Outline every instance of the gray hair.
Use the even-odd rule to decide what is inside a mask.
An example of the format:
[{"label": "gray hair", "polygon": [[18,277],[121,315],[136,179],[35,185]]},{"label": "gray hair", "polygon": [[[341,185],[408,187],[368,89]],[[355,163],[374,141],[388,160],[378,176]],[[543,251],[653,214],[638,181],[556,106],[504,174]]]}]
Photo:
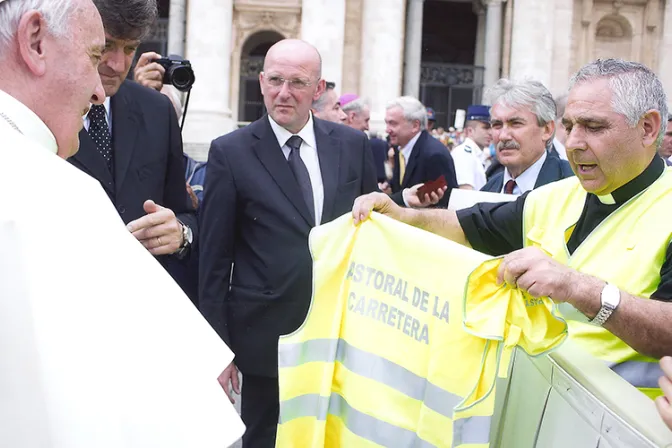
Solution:
[{"label": "gray hair", "polygon": [[326,106],[328,93],[333,90],[334,90],[335,86],[334,84],[334,87],[329,86],[325,88],[325,89],[318,99],[314,100],[312,104],[311,108],[318,112],[322,112]]},{"label": "gray hair", "polygon": [[398,98],[397,98],[389,103],[386,108],[388,110],[392,108],[398,107],[402,109],[404,118],[408,121],[412,121],[419,120],[422,129],[425,129],[427,125],[427,111],[424,105],[420,101],[413,97],[409,96],[403,96]]},{"label": "gray hair", "polygon": [[562,119],[562,116],[563,118],[566,107],[568,98],[568,94],[563,94],[555,98],[556,108],[557,109],[556,114],[556,119]]},{"label": "gray hair", "polygon": [[21,17],[30,10],[37,10],[42,14],[52,35],[59,37],[67,37],[71,31],[70,27],[69,18],[73,13],[75,6],[72,0],[7,0],[0,3],[0,56],[6,51],[7,46],[16,35]]},{"label": "gray hair", "polygon": [[657,148],[661,147],[667,124],[665,118],[668,114],[667,101],[664,89],[660,80],[650,69],[643,64],[616,59],[598,59],[582,67],[570,80],[570,90],[577,84],[598,79],[608,79],[612,94],[612,100],[611,104],[614,111],[624,116],[629,126],[634,127],[648,110],[657,110],[661,116],[661,128],[656,143]]},{"label": "gray hair", "polygon": [[149,35],[158,17],[158,12],[156,0],[92,0],[101,16],[105,32],[118,39],[129,40],[142,40]]},{"label": "gray hair", "polygon": [[350,102],[345,105],[341,105],[341,108],[345,113],[354,112],[357,114],[361,113],[364,108],[368,106],[367,102],[361,98],[357,98],[357,99]]},{"label": "gray hair", "polygon": [[[520,81],[515,81],[503,78],[487,90],[485,96],[487,103],[494,105],[498,103],[515,109],[524,108],[528,108],[537,117],[537,123],[540,127],[544,126],[550,122],[554,122],[556,118],[556,104],[550,92],[541,82],[531,79]],[[552,144],[555,133],[554,132],[546,143],[548,149]]]}]

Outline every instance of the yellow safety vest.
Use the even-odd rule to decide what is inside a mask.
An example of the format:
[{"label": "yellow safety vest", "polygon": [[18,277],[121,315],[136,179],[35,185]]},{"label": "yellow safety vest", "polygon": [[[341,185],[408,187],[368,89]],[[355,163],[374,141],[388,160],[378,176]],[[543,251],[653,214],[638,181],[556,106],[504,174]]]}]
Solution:
[{"label": "yellow safety vest", "polygon": [[310,233],[310,246],[314,261],[314,294],[307,320],[295,333],[279,338],[280,419],[276,442],[277,447],[443,447],[454,446],[487,447],[493,410],[495,380],[498,372],[506,372],[511,349],[517,344],[532,355],[540,355],[557,346],[566,338],[567,324],[553,314],[555,305],[548,299],[534,299],[508,286],[496,286],[496,272],[500,261],[447,240],[374,213],[373,217],[355,228],[349,215],[317,228]]},{"label": "yellow safety vest", "polygon": [[[658,180],[607,217],[579,246],[570,256],[567,243],[582,212],[587,194],[575,176],[530,192],[524,207],[524,245],[539,247],[555,259],[581,272],[600,278],[637,297],[648,298],[658,287],[660,280],[660,272],[672,234],[670,215],[672,208],[672,170],[666,169]],[[608,363],[611,368],[629,382],[650,396],[659,395],[657,382],[662,373],[655,359],[641,355],[605,328],[588,324],[585,316],[568,304],[563,304],[560,309],[568,320],[571,338],[596,357]]]}]

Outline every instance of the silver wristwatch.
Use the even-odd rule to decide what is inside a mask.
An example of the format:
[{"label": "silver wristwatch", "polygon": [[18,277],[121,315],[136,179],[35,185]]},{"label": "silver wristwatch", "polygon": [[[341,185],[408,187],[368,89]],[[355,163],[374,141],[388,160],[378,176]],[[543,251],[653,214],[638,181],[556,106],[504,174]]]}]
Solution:
[{"label": "silver wristwatch", "polygon": [[182,244],[175,253],[178,257],[184,256],[189,248],[193,242],[193,233],[190,227],[179,220],[177,221],[181,225],[182,233]]},{"label": "silver wristwatch", "polygon": [[589,323],[599,326],[603,325],[620,304],[620,290],[615,286],[607,283],[601,293],[601,308],[596,316]]}]

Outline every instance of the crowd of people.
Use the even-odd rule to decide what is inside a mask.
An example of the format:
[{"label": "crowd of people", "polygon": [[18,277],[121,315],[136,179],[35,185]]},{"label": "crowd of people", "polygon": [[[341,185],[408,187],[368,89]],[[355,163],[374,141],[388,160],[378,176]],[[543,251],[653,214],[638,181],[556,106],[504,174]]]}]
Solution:
[{"label": "crowd of people", "polygon": [[[278,337],[298,329],[309,311],[312,291],[312,261],[307,242],[311,229],[350,212],[356,224],[375,211],[494,256],[504,256],[499,279],[538,297],[547,296],[566,306],[572,339],[642,391],[657,398],[656,404],[668,425],[672,425],[672,361],[664,357],[671,354],[672,282],[672,232],[666,220],[672,205],[672,123],[660,79],[643,64],[612,59],[589,62],[572,77],[567,97],[556,99],[540,81],[501,79],[487,90],[484,103],[468,106],[463,129],[434,129],[435,112],[410,95],[391,99],[385,110],[385,133],[369,132],[371,109],[365,98],[356,93],[337,94],[337,86],[322,79],[320,54],[308,41],[283,39],[268,49],[259,81],[267,114],[245,127],[213,138],[206,164],[185,156],[178,121],[182,98],[162,82],[165,70],[155,53],[140,54],[132,80],[127,79],[139,46],[157,18],[156,0],[0,0],[0,135],[13,143],[19,134],[32,142],[28,151],[49,151],[97,181],[103,193],[92,200],[110,203],[126,229],[167,270],[236,357],[222,367],[218,381],[233,403],[235,393],[242,394],[243,444],[250,447],[273,447],[278,419]],[[452,188],[516,195],[514,202],[481,203],[458,212],[447,209]],[[422,184],[444,179],[442,187],[420,194]],[[77,226],[97,226],[96,221],[79,212]],[[92,183],[80,182],[76,188],[90,191]],[[39,238],[63,238],[47,230]],[[25,151],[12,143],[2,151]],[[64,169],[63,177],[76,175]]]}]

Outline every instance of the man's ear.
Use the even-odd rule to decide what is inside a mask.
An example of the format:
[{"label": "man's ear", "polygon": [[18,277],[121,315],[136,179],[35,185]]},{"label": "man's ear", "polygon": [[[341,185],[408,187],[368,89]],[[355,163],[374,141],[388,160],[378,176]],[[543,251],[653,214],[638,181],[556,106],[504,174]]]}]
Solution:
[{"label": "man's ear", "polygon": [[641,119],[639,125],[642,130],[642,143],[644,147],[649,147],[655,144],[658,137],[661,131],[662,118],[660,112],[654,109],[647,111]]},{"label": "man's ear", "polygon": [[46,21],[41,13],[35,10],[31,10],[23,15],[20,20],[16,36],[19,54],[23,62],[30,71],[36,76],[43,76],[46,70],[46,49],[45,40],[49,33]]},{"label": "man's ear", "polygon": [[555,130],[555,121],[551,120],[544,125],[543,128],[542,141],[546,142],[551,139],[551,138],[554,134]]},{"label": "man's ear", "polygon": [[313,97],[313,101],[315,101],[321,97],[321,96],[324,92],[326,88],[326,81],[323,79],[319,79],[318,83],[317,84],[317,88],[315,93]]}]

